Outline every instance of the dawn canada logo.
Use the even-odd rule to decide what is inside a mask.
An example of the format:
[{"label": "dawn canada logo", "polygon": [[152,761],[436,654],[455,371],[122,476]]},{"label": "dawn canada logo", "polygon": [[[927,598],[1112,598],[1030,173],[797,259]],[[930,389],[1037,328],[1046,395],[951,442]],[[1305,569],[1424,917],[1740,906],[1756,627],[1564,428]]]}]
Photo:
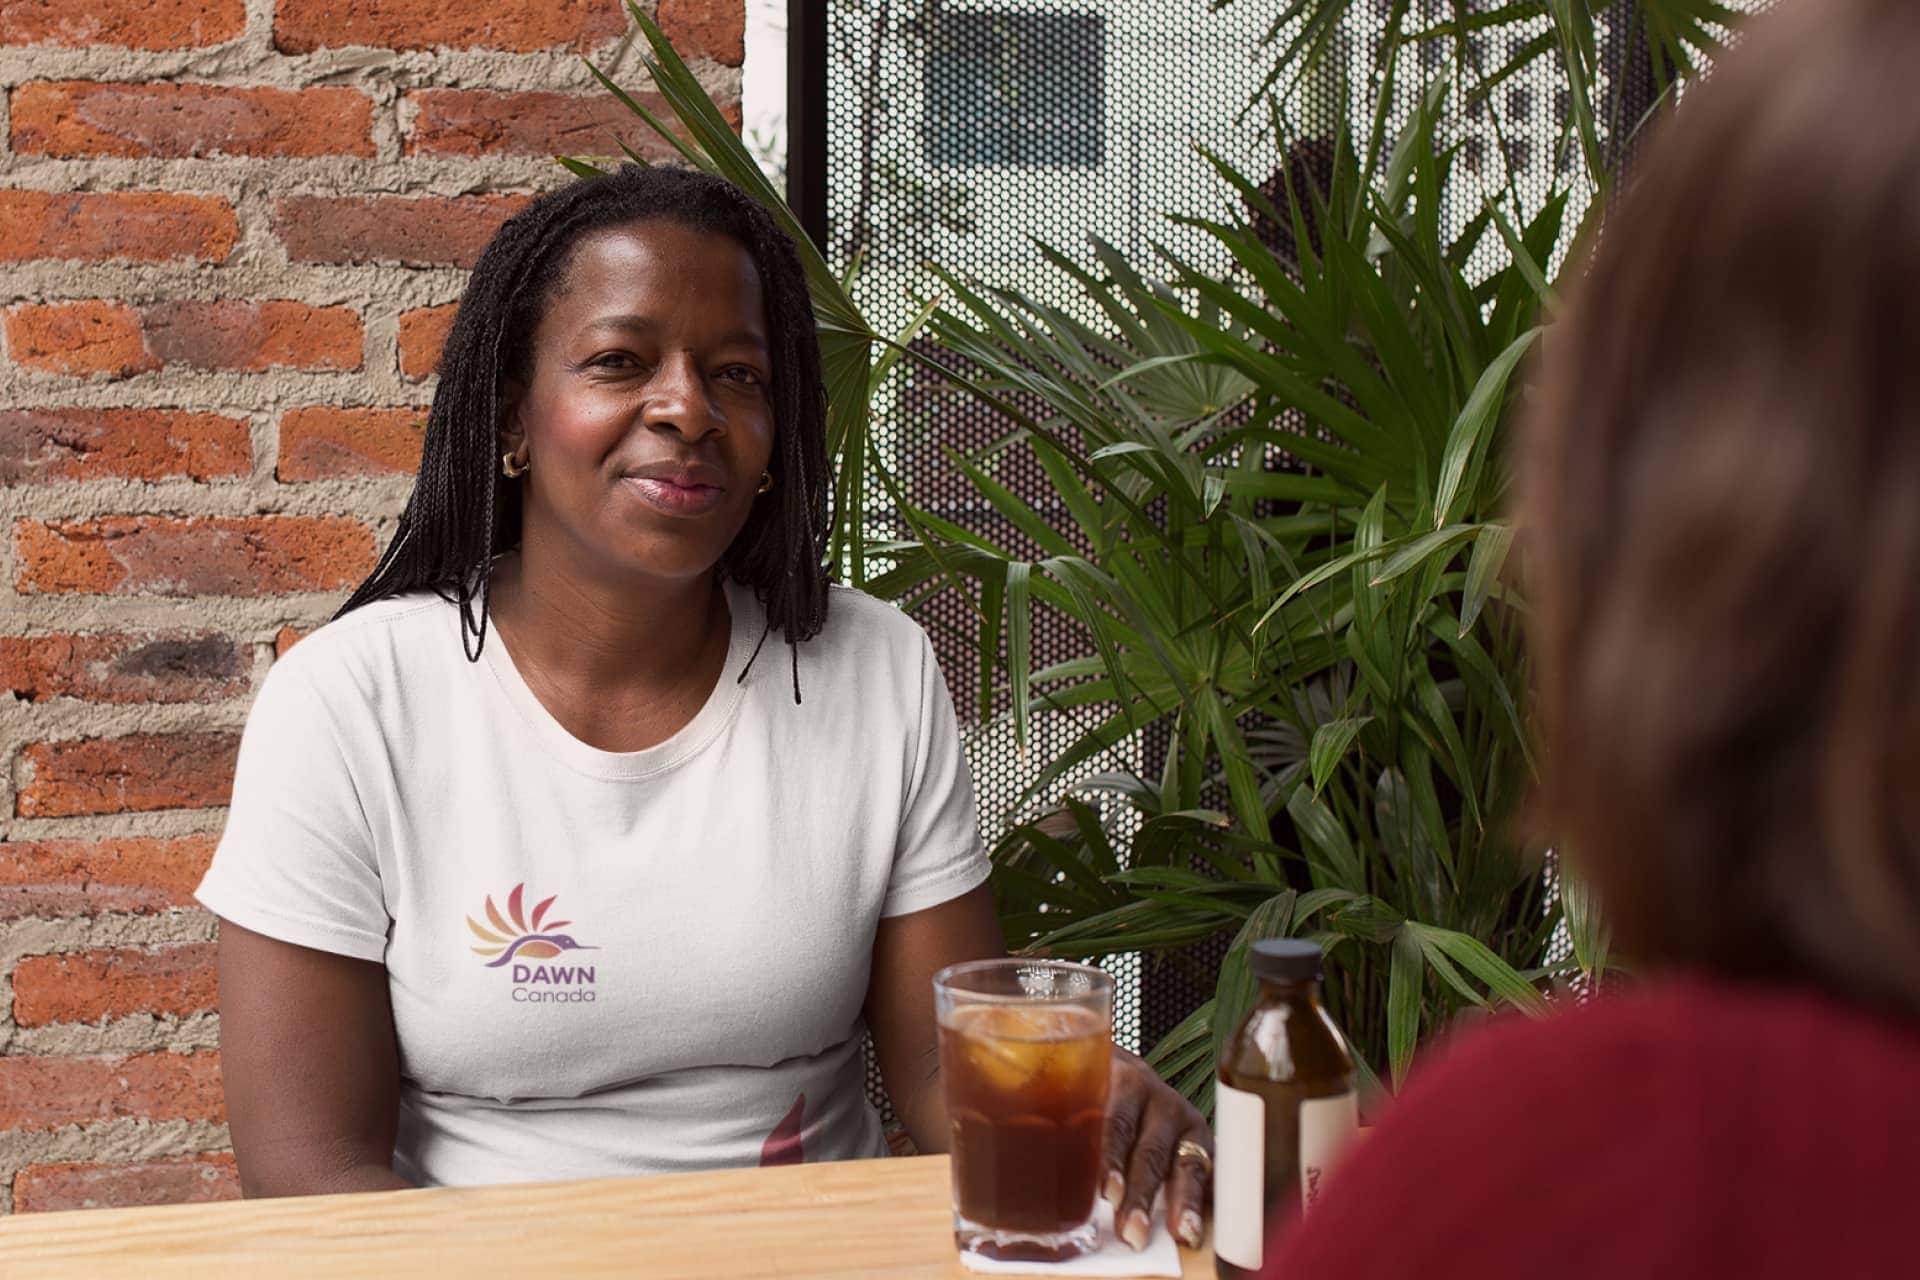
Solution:
[{"label": "dawn canada logo", "polygon": [[515,886],[508,897],[504,916],[490,895],[485,900],[485,916],[492,928],[485,927],[470,915],[465,918],[470,931],[485,944],[470,949],[487,960],[487,969],[508,968],[512,986],[511,999],[517,1003],[570,1003],[595,1001],[595,966],[575,963],[547,964],[572,952],[598,950],[561,931],[572,921],[546,919],[556,899],[553,895],[535,904],[530,917],[523,913],[524,884]]}]

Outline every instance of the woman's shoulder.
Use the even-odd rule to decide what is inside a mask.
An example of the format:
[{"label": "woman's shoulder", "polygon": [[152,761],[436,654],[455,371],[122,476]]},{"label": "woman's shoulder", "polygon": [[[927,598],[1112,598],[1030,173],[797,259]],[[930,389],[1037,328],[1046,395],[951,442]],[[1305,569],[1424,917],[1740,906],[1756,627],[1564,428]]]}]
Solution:
[{"label": "woman's shoulder", "polygon": [[432,592],[420,591],[376,601],[336,618],[300,637],[277,658],[269,672],[269,682],[283,685],[302,684],[326,691],[344,684],[363,686],[416,675],[425,664],[444,662],[449,653],[459,656],[457,607]]},{"label": "woman's shoulder", "polygon": [[[1672,980],[1605,997],[1535,1021],[1508,1014],[1455,1036],[1418,1065],[1404,1092],[1330,1183],[1328,1195],[1305,1226],[1290,1232],[1270,1274],[1390,1275],[1420,1259],[1444,1271],[1491,1276],[1538,1274],[1516,1260],[1579,1257],[1563,1275],[1662,1274],[1651,1250],[1690,1249],[1731,1226],[1723,1216],[1792,1187],[1801,1195],[1861,1205],[1905,1166],[1920,1120],[1911,1081],[1920,1077],[1920,1030],[1814,992],[1720,981]],[[1524,1209],[1519,1233],[1487,1232],[1484,1211],[1495,1204]],[[1611,1239],[1590,1234],[1596,1222],[1640,1223],[1640,1234]],[[1368,1235],[1383,1220],[1395,1221],[1398,1234]],[[1820,1168],[1818,1190],[1804,1175]]]},{"label": "woman's shoulder", "polygon": [[1588,1113],[1649,1120],[1664,1113],[1693,1125],[1723,1122],[1737,1126],[1777,1108],[1780,1097],[1820,1077],[1871,1092],[1873,1080],[1920,1079],[1920,1028],[1803,988],[1677,977],[1595,999],[1538,1020],[1507,1013],[1452,1038],[1416,1076],[1394,1111],[1434,1121],[1472,1097],[1501,1097],[1500,1109],[1522,1126],[1550,1118],[1576,1092]]},{"label": "woman's shoulder", "polygon": [[1863,1068],[1884,1059],[1920,1066],[1920,1027],[1848,1005],[1822,992],[1805,988],[1696,978],[1675,978],[1584,1002],[1580,1006],[1538,1021],[1509,1014],[1460,1037],[1440,1053],[1431,1071],[1436,1083],[1519,1067],[1607,1076],[1616,1062],[1633,1062],[1640,1073],[1697,1068],[1702,1052],[1755,1057],[1749,1078],[1785,1066],[1802,1050],[1821,1057],[1840,1047],[1851,1062]]},{"label": "woman's shoulder", "polygon": [[918,637],[926,634],[919,622],[892,601],[883,600],[855,587],[835,583],[829,585],[829,624],[837,614],[844,624],[898,637]]},{"label": "woman's shoulder", "polygon": [[929,653],[930,643],[924,626],[898,606],[846,585],[830,585],[827,614],[821,633],[810,643],[844,659],[870,662],[878,658],[906,662],[917,667]]},{"label": "woman's shoulder", "polygon": [[[940,681],[940,666],[927,633],[919,622],[895,605],[853,588],[831,585],[822,630],[790,651],[777,630],[768,628],[765,612],[756,600],[746,604],[748,614],[736,617],[735,643],[743,660],[748,652],[756,654],[748,669],[756,674],[753,684],[782,711],[792,703],[793,682],[784,673],[790,662],[805,703],[819,709],[838,709],[852,726],[869,728],[891,717],[902,726],[917,723],[922,718],[930,689]],[[813,715],[808,721],[816,730],[821,722]]]}]

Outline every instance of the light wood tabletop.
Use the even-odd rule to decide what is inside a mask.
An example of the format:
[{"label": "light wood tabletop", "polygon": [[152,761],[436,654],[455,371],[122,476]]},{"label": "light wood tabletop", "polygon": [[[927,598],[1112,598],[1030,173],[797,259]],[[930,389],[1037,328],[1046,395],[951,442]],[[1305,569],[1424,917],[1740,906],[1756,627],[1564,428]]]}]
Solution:
[{"label": "light wood tabletop", "polygon": [[[335,1278],[346,1280],[535,1276],[563,1280],[609,1277],[949,1278],[969,1275],[956,1260],[951,1230],[947,1158],[931,1156],[668,1176],[36,1214],[0,1219],[0,1275],[9,1280],[177,1280]],[[1210,1250],[1181,1252],[1186,1280],[1214,1276]]]}]

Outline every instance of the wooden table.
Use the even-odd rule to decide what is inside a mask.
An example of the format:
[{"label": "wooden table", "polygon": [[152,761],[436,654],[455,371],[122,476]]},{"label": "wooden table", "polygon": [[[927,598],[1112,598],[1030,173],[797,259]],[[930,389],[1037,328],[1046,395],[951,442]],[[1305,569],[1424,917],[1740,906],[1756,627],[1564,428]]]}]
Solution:
[{"label": "wooden table", "polygon": [[[769,1277],[902,1278],[967,1276],[953,1253],[946,1156],[929,1156],[685,1175],[55,1213],[0,1218],[0,1275],[7,1280],[210,1280],[290,1280],[297,1277],[484,1280],[487,1276],[582,1280],[593,1277]],[[1182,1253],[1187,1280],[1214,1277],[1210,1249]]]}]

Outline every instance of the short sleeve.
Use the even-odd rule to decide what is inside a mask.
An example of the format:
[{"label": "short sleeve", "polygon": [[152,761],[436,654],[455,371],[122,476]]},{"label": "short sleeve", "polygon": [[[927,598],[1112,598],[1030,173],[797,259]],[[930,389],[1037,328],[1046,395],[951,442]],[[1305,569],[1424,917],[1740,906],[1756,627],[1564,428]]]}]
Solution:
[{"label": "short sleeve", "polygon": [[389,921],[368,821],[339,728],[304,674],[283,664],[272,668],[251,710],[241,740],[229,817],[209,870],[195,893],[200,902],[217,916],[265,936],[319,950],[370,960],[384,960]]},{"label": "short sleeve", "polygon": [[915,759],[895,849],[893,867],[881,914],[890,917],[923,910],[959,896],[986,881],[990,868],[978,831],[974,795],[954,707],[928,639],[919,634],[920,682]]}]

